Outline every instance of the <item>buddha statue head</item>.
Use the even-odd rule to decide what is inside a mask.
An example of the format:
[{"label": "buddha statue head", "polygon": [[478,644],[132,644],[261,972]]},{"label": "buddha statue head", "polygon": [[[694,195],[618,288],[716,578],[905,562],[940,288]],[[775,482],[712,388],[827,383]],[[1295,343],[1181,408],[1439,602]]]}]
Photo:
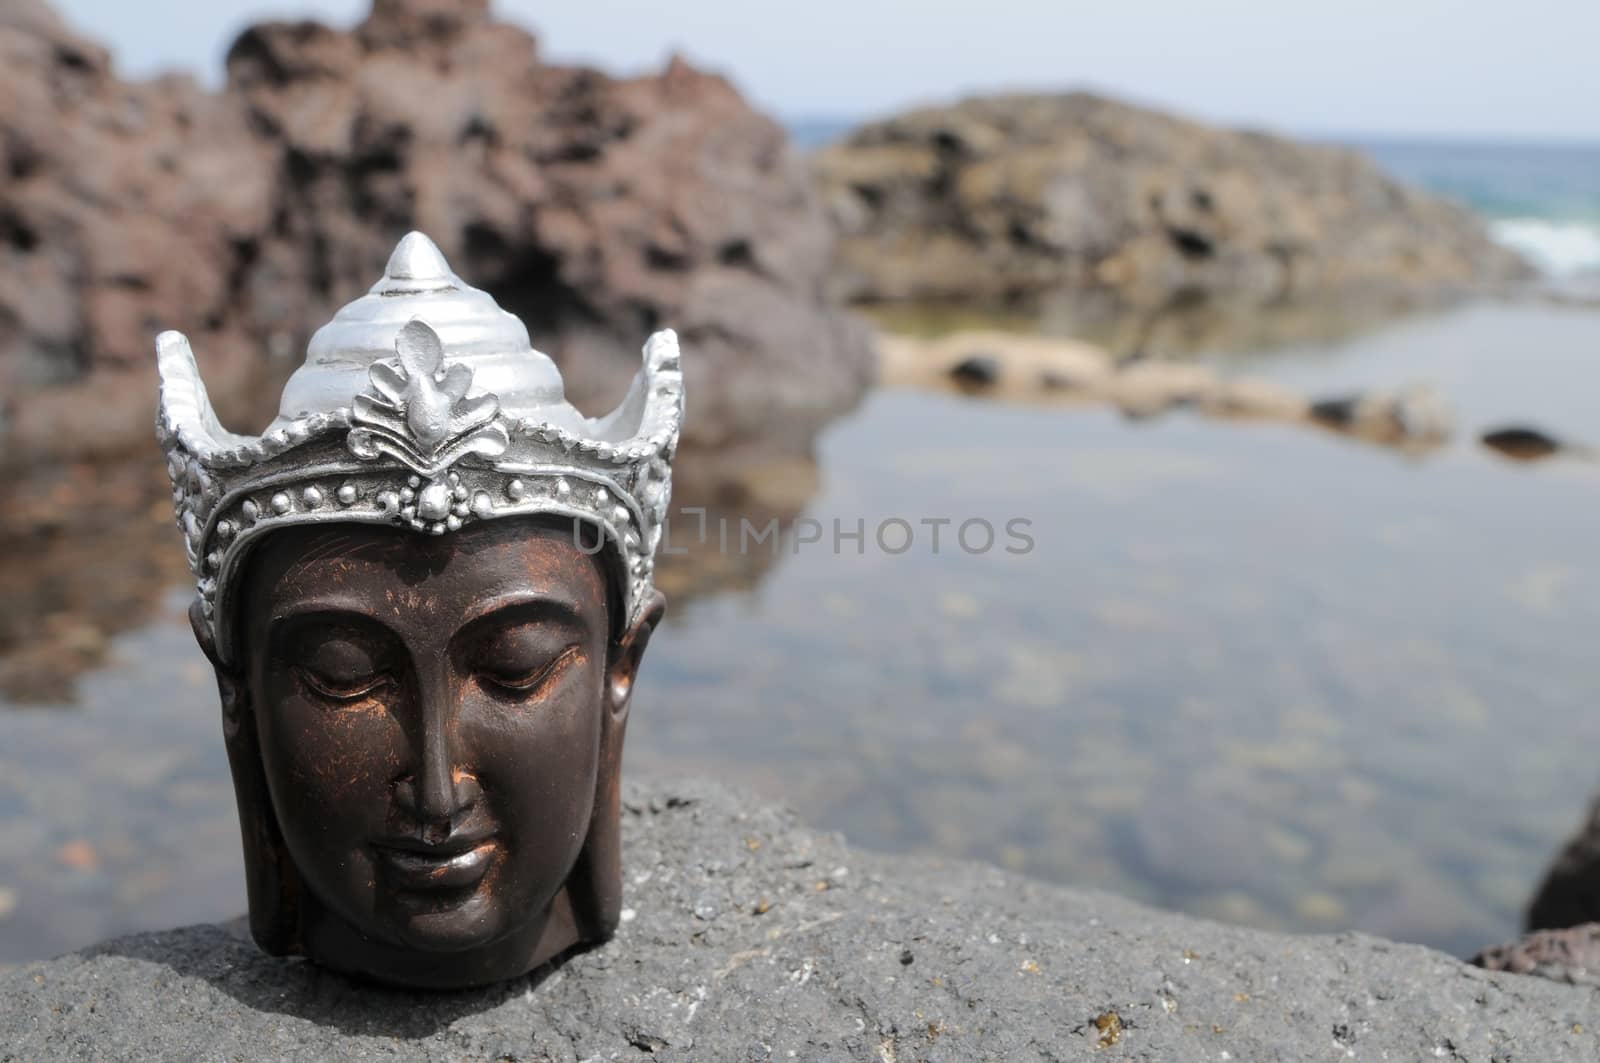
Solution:
[{"label": "buddha statue head", "polygon": [[396,985],[449,988],[483,984],[522,974],[575,946],[607,940],[620,918],[619,772],[632,683],[663,602],[652,581],[684,400],[675,335],[664,330],[645,343],[643,366],[617,411],[591,420],[566,403],[555,363],[531,347],[523,324],[455,276],[428,238],[414,232],[400,242],[379,282],[320,329],[284,391],[279,416],[260,437],[237,436],[219,426],[185,337],[169,331],[157,340],[161,388],[158,436],[167,453],[177,515],[199,591],[189,617],[216,673],[242,832],[252,932],[261,948]]}]

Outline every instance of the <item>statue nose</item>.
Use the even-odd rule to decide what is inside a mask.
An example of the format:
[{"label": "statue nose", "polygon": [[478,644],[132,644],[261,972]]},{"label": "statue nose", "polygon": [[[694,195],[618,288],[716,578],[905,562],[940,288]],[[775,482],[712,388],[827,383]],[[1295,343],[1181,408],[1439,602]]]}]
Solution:
[{"label": "statue nose", "polygon": [[394,798],[401,809],[415,818],[423,841],[430,845],[445,841],[481,797],[481,788],[474,774],[456,766],[461,748],[448,668],[419,668],[418,714],[415,719],[411,764],[394,784]]},{"label": "statue nose", "polygon": [[431,845],[446,841],[454,829],[474,808],[482,793],[481,786],[474,775],[445,765],[425,767],[420,773],[399,778],[394,785],[394,795],[397,803],[417,820],[423,840]]}]

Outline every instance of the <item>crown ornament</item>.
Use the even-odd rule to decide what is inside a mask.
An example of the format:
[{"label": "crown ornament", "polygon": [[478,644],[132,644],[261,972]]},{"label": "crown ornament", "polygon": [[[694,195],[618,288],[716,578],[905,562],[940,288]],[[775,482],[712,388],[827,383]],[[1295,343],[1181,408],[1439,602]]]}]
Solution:
[{"label": "crown ornament", "polygon": [[652,334],[643,348],[643,365],[618,409],[600,418],[587,418],[566,402],[560,373],[548,357],[532,348],[524,324],[454,274],[429,238],[413,231],[399,243],[378,283],[312,335],[305,362],[286,383],[278,416],[259,437],[238,435],[221,427],[207,395],[188,339],[170,330],[157,337],[160,394],[156,434],[166,454],[176,515],[197,585],[199,607],[221,660],[234,661],[232,591],[245,556],[263,535],[288,526],[344,522],[398,525],[423,534],[444,535],[473,521],[541,514],[569,517],[598,527],[630,624],[647,602],[671,489],[671,468],[684,412],[677,336],[669,329]]}]

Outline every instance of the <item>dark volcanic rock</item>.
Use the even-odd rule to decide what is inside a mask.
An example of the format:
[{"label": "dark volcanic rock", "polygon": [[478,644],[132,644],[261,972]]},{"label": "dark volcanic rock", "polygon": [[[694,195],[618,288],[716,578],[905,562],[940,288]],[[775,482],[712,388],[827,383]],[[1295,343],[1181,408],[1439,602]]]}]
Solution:
[{"label": "dark volcanic rock", "polygon": [[1118,899],[1038,884],[978,865],[867,855],[797,826],[792,817],[708,783],[630,788],[625,818],[625,918],[616,941],[534,976],[478,992],[426,995],[372,989],[291,961],[264,958],[232,928],[208,926],[130,937],[80,954],[0,974],[0,1060],[116,1059],[494,1059],[575,1061],[640,1057],[700,1060],[1346,1059],[1592,1060],[1600,1050],[1599,1009],[1590,990],[1473,968],[1439,953],[1362,936],[1289,937],[1163,914]]},{"label": "dark volcanic rock", "polygon": [[1578,457],[1593,460],[1600,457],[1595,448],[1573,444],[1536,428],[1525,426],[1508,426],[1486,431],[1480,437],[1481,443],[1486,447],[1511,460],[1529,462],[1560,456]]},{"label": "dark volcanic rock", "polygon": [[226,90],[211,97],[182,77],[135,85],[117,81],[102,50],[68,33],[37,0],[11,0],[0,14],[5,181],[0,196],[0,442],[14,455],[124,448],[149,437],[154,333],[170,326],[188,331],[218,400],[247,392],[265,349],[293,363],[312,329],[376,278],[396,240],[413,227],[433,236],[459,273],[527,321],[535,343],[564,365],[572,398],[592,414],[620,397],[648,330],[668,324],[680,330],[693,409],[684,442],[724,444],[772,434],[775,417],[797,425],[795,433],[854,402],[868,378],[870,357],[865,329],[822,299],[831,236],[805,172],[776,124],[751,110],[725,81],[676,61],[660,74],[627,79],[541,62],[534,37],[489,17],[486,1],[376,0],[369,18],[347,33],[313,23],[270,23],[247,30],[230,49]]},{"label": "dark volcanic rock", "polygon": [[1002,300],[1072,289],[1112,294],[1135,307],[1206,296],[1265,302],[1286,297],[1347,295],[1354,292],[1429,294],[1501,285],[1530,275],[1527,264],[1489,240],[1478,221],[1465,211],[1395,182],[1355,151],[1296,143],[1260,133],[1218,129],[1084,93],[982,97],[952,106],[919,110],[868,125],[816,156],[814,167],[841,232],[839,287],[857,300]]},{"label": "dark volcanic rock", "polygon": [[1560,441],[1537,429],[1516,426],[1485,431],[1479,439],[1484,446],[1514,460],[1525,461],[1538,460],[1558,454],[1564,449]]},{"label": "dark volcanic rock", "polygon": [[1531,931],[1567,928],[1600,921],[1600,795],[1592,802],[1583,822],[1555,857],[1528,905],[1526,928]]},{"label": "dark volcanic rock", "polygon": [[949,369],[950,378],[961,384],[977,387],[992,385],[1000,378],[1000,361],[993,355],[981,353],[974,353],[965,357]]}]

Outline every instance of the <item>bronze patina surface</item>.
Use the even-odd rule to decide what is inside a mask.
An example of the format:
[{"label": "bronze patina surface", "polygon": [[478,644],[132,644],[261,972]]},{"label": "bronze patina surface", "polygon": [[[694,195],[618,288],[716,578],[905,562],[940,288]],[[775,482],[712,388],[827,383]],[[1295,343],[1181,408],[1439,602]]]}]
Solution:
[{"label": "bronze patina surface", "polygon": [[245,847],[254,935],[271,952],[306,954],[331,967],[413,986],[461,986],[515,976],[581,942],[605,941],[617,925],[621,893],[618,824],[619,773],[633,676],[663,604],[659,595],[630,626],[613,623],[615,595],[587,540],[571,524],[525,519],[475,525],[449,537],[422,537],[403,530],[353,526],[286,529],[259,547],[243,579],[240,668],[217,667]]},{"label": "bronze patina surface", "polygon": [[683,404],[676,336],[658,332],[645,346],[643,367],[620,407],[598,420],[568,405],[554,362],[530,346],[524,326],[453,274],[426,236],[402,239],[381,280],[313,336],[305,363],[286,385],[278,417],[261,437],[239,436],[220,427],[183,336],[161,336],[162,409],[158,426],[198,594],[188,615],[216,674],[242,832],[253,937],[268,953],[304,955],[332,968],[400,985],[454,989],[514,977],[573,947],[610,938],[620,914],[619,775],[633,676],[665,604],[653,582]]}]

